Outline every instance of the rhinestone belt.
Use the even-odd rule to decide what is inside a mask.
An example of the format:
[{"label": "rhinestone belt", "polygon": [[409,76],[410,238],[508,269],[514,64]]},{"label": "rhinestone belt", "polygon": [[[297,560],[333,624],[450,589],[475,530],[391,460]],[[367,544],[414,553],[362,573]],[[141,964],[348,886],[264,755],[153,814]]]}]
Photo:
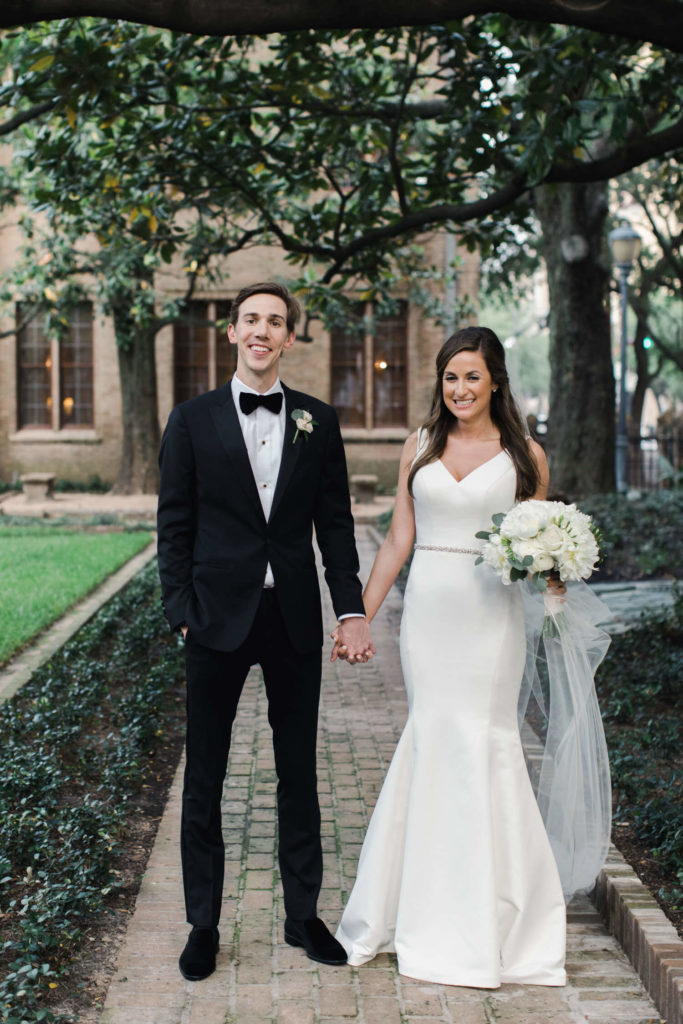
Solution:
[{"label": "rhinestone belt", "polygon": [[480,555],[481,551],[477,549],[466,548],[446,546],[416,544],[415,546],[416,550],[426,550],[473,555]]}]

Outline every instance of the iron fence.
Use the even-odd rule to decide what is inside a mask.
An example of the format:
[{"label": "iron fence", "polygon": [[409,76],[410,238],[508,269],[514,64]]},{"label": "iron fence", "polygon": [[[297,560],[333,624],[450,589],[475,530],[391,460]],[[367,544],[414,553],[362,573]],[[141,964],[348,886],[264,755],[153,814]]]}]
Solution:
[{"label": "iron fence", "polygon": [[683,435],[672,433],[630,437],[628,443],[627,480],[629,488],[644,489],[655,489],[674,486],[683,466]]}]

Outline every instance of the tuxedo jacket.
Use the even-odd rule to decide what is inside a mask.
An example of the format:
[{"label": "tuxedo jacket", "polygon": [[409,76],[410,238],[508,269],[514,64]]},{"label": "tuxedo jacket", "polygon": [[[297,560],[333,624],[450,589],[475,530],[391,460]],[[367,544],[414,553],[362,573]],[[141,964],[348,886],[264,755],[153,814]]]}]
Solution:
[{"label": "tuxedo jacket", "polygon": [[[303,653],[322,644],[322,619],[319,586],[312,540],[315,533],[336,615],[364,612],[344,450],[336,413],[325,402],[283,386],[286,412],[283,451],[270,516],[265,518],[245,445],[230,383],[173,408],[161,441],[158,516],[158,559],[164,609],[172,630],[186,623],[194,639],[209,648],[233,651],[246,639],[258,608],[268,563],[272,566],[278,602],[292,645]],[[300,433],[294,443],[296,425],[290,414],[296,409],[308,410],[317,422],[311,434]]]}]

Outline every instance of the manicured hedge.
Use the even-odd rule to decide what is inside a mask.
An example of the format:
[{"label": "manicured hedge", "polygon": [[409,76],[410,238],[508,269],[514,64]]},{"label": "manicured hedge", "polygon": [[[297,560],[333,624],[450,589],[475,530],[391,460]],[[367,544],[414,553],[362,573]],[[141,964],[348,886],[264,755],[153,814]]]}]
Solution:
[{"label": "manicured hedge", "polygon": [[5,1024],[24,1024],[59,1020],[42,1004],[47,987],[56,987],[78,947],[85,921],[102,908],[117,879],[112,869],[117,843],[153,748],[169,723],[183,677],[177,639],[169,635],[161,611],[156,565],[154,561],[43,667],[15,697],[0,707],[0,853],[0,937],[0,1020]]},{"label": "manicured hedge", "polygon": [[640,625],[614,638],[606,658],[598,672],[596,682],[609,749],[615,802],[613,819],[616,825],[628,824],[636,838],[653,854],[671,881],[660,893],[660,897],[674,908],[683,906],[683,591],[678,589],[673,614],[661,614],[641,619]]}]

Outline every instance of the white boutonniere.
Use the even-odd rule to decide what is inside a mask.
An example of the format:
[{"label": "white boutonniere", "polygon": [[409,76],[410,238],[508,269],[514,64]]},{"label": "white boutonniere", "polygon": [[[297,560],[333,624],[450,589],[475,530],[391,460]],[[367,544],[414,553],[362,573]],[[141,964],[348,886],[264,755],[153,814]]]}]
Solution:
[{"label": "white boutonniere", "polygon": [[307,411],[299,409],[294,409],[291,414],[291,418],[295,421],[297,429],[294,436],[292,444],[296,442],[300,432],[307,442],[309,436],[313,431],[314,426],[318,426],[318,421],[314,420],[311,413]]}]

